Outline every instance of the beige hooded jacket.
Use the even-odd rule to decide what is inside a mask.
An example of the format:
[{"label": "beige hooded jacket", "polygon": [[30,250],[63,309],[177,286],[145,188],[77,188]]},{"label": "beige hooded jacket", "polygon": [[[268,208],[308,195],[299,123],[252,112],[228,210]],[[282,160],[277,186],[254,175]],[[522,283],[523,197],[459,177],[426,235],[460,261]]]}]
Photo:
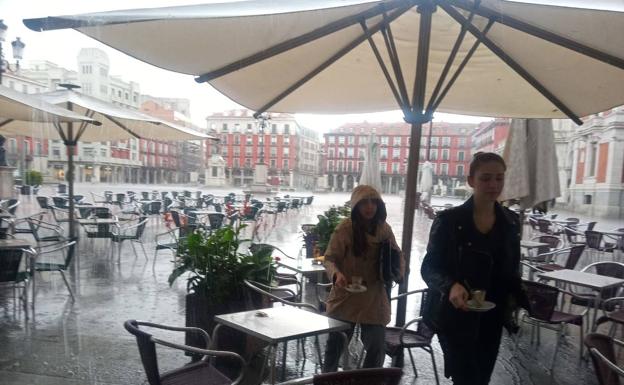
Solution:
[{"label": "beige hooded jacket", "polygon": [[[379,267],[379,251],[381,242],[390,238],[394,248],[400,251],[391,228],[385,221],[386,217],[385,206],[380,195],[372,186],[360,185],[353,190],[350,204],[352,211],[361,200],[370,198],[377,199],[382,203],[378,206],[378,211],[383,209],[382,222],[378,225],[375,235],[366,234],[368,245],[363,256],[354,256],[353,251],[353,234],[352,219],[348,218],[342,221],[337,227],[333,233],[325,253],[325,265],[328,276],[333,282],[337,271],[343,273],[350,284],[353,275],[362,277],[367,290],[362,293],[352,293],[343,288],[339,288],[334,285],[327,299],[327,315],[334,318],[355,323],[385,325],[390,322],[391,310],[384,287],[384,283],[380,280]],[[405,265],[403,255],[401,253],[401,277],[404,273]]]}]

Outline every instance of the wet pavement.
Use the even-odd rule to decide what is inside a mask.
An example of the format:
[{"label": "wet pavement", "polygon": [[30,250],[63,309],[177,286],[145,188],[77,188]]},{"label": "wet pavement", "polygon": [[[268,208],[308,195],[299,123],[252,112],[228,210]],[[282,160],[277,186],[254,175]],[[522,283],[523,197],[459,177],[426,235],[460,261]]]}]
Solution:
[{"label": "wet pavement", "polygon": [[[185,323],[185,279],[180,279],[171,288],[166,281],[172,269],[172,254],[162,250],[154,257],[154,235],[167,230],[161,218],[153,215],[143,237],[148,258],[144,258],[140,251],[137,259],[128,243],[124,245],[119,263],[110,256],[110,242],[104,239],[93,241],[81,237],[77,254],[69,276],[76,295],[76,302],[72,303],[59,273],[44,273],[37,276],[36,306],[27,319],[20,305],[16,307],[11,290],[0,290],[0,384],[147,384],[135,340],[122,326],[125,320],[134,319],[181,326]],[[555,372],[551,377],[548,369],[554,346],[554,332],[543,330],[541,345],[530,344],[530,329],[525,325],[517,347],[507,335],[504,339],[491,384],[597,384],[590,361],[578,361],[578,328],[572,326],[558,354]],[[348,194],[316,194],[312,205],[260,223],[258,231],[259,239],[282,248],[295,257],[301,244],[300,224],[316,222],[316,216],[333,204],[341,204],[349,198]],[[431,221],[418,213],[415,222],[411,267],[410,288],[424,287],[419,271]],[[286,379],[313,374],[319,370],[311,339],[307,339],[306,360],[297,362],[297,353],[294,343],[289,344]],[[413,350],[419,375],[416,379],[406,354],[403,384],[430,384],[435,382],[429,355],[422,350]],[[388,218],[400,245],[402,216],[402,197],[386,196]],[[188,363],[188,358],[172,349],[158,349],[161,372]],[[37,210],[35,199],[21,196],[22,202],[16,216],[21,217]],[[442,384],[451,384],[443,375],[443,360],[438,343],[434,341],[435,355]],[[113,191],[151,191],[155,186],[112,186]],[[163,332],[157,334],[179,343],[184,341],[181,333]],[[418,316],[418,304],[409,302],[407,320]],[[92,190],[92,185],[79,185],[76,192],[85,193]],[[182,191],[184,186],[161,186],[156,189]],[[47,187],[40,194],[53,195],[53,191]],[[308,300],[312,301],[312,286],[308,285]],[[97,190],[103,190],[104,186],[96,185]]]}]

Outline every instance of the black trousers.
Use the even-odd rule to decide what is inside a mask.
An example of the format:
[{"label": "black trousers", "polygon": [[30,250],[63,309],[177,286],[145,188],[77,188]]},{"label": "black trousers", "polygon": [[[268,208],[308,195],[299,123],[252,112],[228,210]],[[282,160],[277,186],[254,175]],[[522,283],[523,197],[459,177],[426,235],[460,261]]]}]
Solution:
[{"label": "black trousers", "polygon": [[[385,357],[385,326],[380,325],[360,324],[361,328],[361,334],[362,342],[367,353],[363,363],[363,368],[371,368],[382,367]],[[343,340],[340,333],[332,332],[329,335],[326,347],[322,371],[323,373],[330,372],[337,372],[340,358],[343,348]],[[351,323],[350,329],[346,330],[347,340],[351,340],[356,324]]]},{"label": "black trousers", "polygon": [[445,377],[451,377],[454,385],[488,385],[496,362],[499,349],[502,331],[502,326],[487,329],[481,328],[479,338],[475,339],[471,338],[467,339],[441,333],[437,335],[443,351],[445,367]]}]

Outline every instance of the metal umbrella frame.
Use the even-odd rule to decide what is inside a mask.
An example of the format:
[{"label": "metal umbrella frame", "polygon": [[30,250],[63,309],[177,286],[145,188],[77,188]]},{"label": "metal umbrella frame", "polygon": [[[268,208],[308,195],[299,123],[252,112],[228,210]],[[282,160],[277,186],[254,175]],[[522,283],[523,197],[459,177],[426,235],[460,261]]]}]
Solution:
[{"label": "metal umbrella frame", "polygon": [[[76,86],[64,85],[67,89],[32,95],[44,104],[66,111],[78,118],[68,121],[62,125],[56,123],[54,127],[46,126],[39,126],[31,130],[31,136],[36,136],[62,140],[67,149],[67,162],[68,166],[67,175],[69,208],[68,212],[69,220],[69,233],[72,238],[75,234],[74,211],[74,154],[79,141],[104,141],[134,139],[174,140],[198,140],[215,139],[214,137],[132,110],[119,107],[103,101],[75,91]],[[88,124],[94,120],[98,122],[98,129],[90,128]],[[19,134],[23,135],[23,127],[16,127],[17,130],[22,130]],[[67,109],[59,107],[60,104]]]},{"label": "metal umbrella frame", "polygon": [[[411,137],[403,227],[402,248],[409,267],[416,200],[419,150],[423,124],[430,121],[435,111],[511,117],[568,117],[580,125],[582,116],[624,104],[621,86],[624,82],[624,54],[621,42],[608,39],[599,42],[603,35],[585,39],[584,32],[602,28],[624,35],[624,9],[615,2],[603,1],[600,9],[574,8],[582,3],[576,0],[559,1],[561,8],[553,1],[545,5],[496,0],[425,0],[269,1],[256,1],[112,12],[25,20],[25,25],[34,30],[74,28],[143,61],[174,71],[198,75],[197,82],[208,82],[234,100],[256,111],[256,116],[268,110],[288,112],[348,112],[358,112],[359,100],[344,100],[345,108],[341,110],[334,101],[343,94],[320,96],[311,103],[310,110],[290,111],[301,104],[301,90],[324,76],[343,57],[367,42],[382,72],[391,96],[402,111],[406,122],[411,123]],[[223,39],[200,29],[203,21],[222,28],[233,24],[234,16],[267,29],[278,27],[285,16],[297,12],[308,12],[299,25],[316,21],[323,10],[331,20],[288,38],[270,39],[266,45],[231,55],[229,60],[202,71],[198,57],[187,57],[177,52],[167,52],[162,47],[174,46],[186,30],[173,34],[163,32],[157,40],[153,35],[157,30],[152,24],[161,20],[172,26],[187,25],[192,30],[209,37],[203,52],[231,48]],[[539,107],[533,98],[518,98],[500,101],[492,96],[478,107],[464,96],[473,87],[477,92],[479,84],[472,84],[469,78],[460,76],[475,60],[470,61],[482,47],[503,63],[506,71],[522,81],[523,90],[543,98]],[[348,31],[337,49],[318,59],[308,55],[301,62],[283,61],[306,69],[306,73],[271,95],[267,84],[269,76],[265,73],[257,83],[257,93],[243,94],[255,86],[235,76],[267,63],[272,58],[282,57],[292,50],[311,46],[331,34]],[[561,60],[547,72],[558,81],[537,76],[527,69],[527,64],[508,52],[511,47],[490,36],[506,32],[521,38],[559,49],[559,56],[571,55],[581,58],[576,62]],[[433,14],[439,10],[458,24],[460,29],[451,48],[443,47],[444,54],[448,54],[442,65],[429,67]],[[392,25],[415,7],[419,16],[415,66],[404,56],[400,59],[398,46],[406,41],[395,38]],[[556,75],[564,72],[573,83],[587,80],[574,71],[577,67],[601,75],[600,86],[577,83],[577,90],[565,84]],[[497,79],[487,78],[498,75],[489,72],[484,73],[469,72],[478,81],[489,79],[490,93],[495,94],[506,87],[495,87]],[[515,15],[518,9],[535,12],[541,23],[532,23]],[[406,298],[399,300],[396,323],[400,325],[405,322]],[[369,111],[388,109],[389,103],[377,99],[369,104]],[[413,72],[413,88],[410,96],[408,84],[411,74],[405,71],[402,64],[407,59]],[[576,95],[572,104],[551,89],[555,83],[557,90]],[[145,28],[142,42],[136,47],[125,37],[141,35],[141,28]],[[260,41],[237,36],[240,46],[248,47]],[[239,31],[228,29],[228,33],[262,35],[260,30],[247,31],[239,27]],[[558,15],[560,31],[550,28],[553,13]],[[283,85],[289,74],[281,71],[275,81]],[[474,40],[468,50],[461,48],[467,35]],[[408,272],[399,292],[407,292]],[[174,63],[175,55],[187,59],[185,63]],[[382,44],[376,43],[375,34],[383,36]],[[618,7],[617,12],[609,12],[608,4]],[[599,18],[599,23],[590,23],[592,14]],[[257,95],[269,95],[270,100],[257,99]],[[437,80],[427,78],[432,73],[438,76]],[[220,61],[223,55],[210,55]],[[460,60],[458,56],[460,51],[466,55]],[[429,80],[435,85],[427,90]],[[561,15],[571,16],[566,22]],[[514,48],[524,44],[521,39]],[[383,55],[379,45],[386,47]],[[460,88],[461,96],[453,91]],[[353,33],[360,26],[360,33]]]}]

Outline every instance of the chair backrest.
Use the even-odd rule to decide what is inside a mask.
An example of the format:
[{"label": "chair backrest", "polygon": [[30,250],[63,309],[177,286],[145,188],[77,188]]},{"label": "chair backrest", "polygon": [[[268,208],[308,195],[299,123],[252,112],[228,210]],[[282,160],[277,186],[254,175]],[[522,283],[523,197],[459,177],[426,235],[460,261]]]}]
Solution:
[{"label": "chair backrest", "polygon": [[222,227],[224,221],[225,215],[221,213],[211,213],[213,214],[208,214],[208,219],[211,229],[217,229]]},{"label": "chair backrest", "polygon": [[105,219],[109,219],[113,217],[113,215],[111,211],[108,207],[95,207],[93,211],[93,214],[98,218]]},{"label": "chair backrest", "polygon": [[36,198],[37,202],[42,209],[47,209],[49,208],[48,197],[44,196],[37,196]]},{"label": "chair backrest", "polygon": [[529,302],[529,309],[527,309],[530,317],[542,321],[549,322],[553,314],[558,298],[559,290],[555,287],[550,286],[542,283],[530,281],[523,281],[523,286]]},{"label": "chair backrest", "polygon": [[579,235],[583,235],[581,233],[577,231],[572,228],[566,226],[563,230],[568,242],[568,243],[572,243],[577,242],[577,238],[575,238]]},{"label": "chair backrest", "polygon": [[155,344],[152,340],[152,335],[144,331],[139,329],[139,323],[135,320],[129,320],[124,323],[124,327],[129,333],[133,334],[136,338],[140,356],[148,381],[150,385],[159,385],[161,384],[157,357]]},{"label": "chair backrest", "polygon": [[[599,275],[611,277],[616,278],[624,278],[624,263],[609,261],[602,261],[600,262],[596,262],[584,267],[581,271],[594,273]],[[620,289],[620,287],[615,287],[611,288],[601,290],[602,295],[601,298],[604,299],[615,297],[617,296]]]},{"label": "chair backrest", "polygon": [[65,252],[65,268],[68,268],[72,261],[75,255],[77,240],[77,238],[70,238],[65,245],[62,246],[66,249]]},{"label": "chair backrest", "polygon": [[547,234],[551,234],[552,232],[550,225],[551,227],[551,222],[547,220],[543,219],[538,219],[537,222],[537,224],[539,232]]},{"label": "chair backrest", "polygon": [[543,235],[532,238],[533,240],[539,242],[547,244],[549,246],[541,246],[537,248],[537,253],[540,254],[549,252],[562,246],[563,242],[559,237],[551,235]]},{"label": "chair backrest", "polygon": [[178,211],[174,210],[171,210],[170,213],[175,225],[179,228],[183,227],[180,219],[180,215]]},{"label": "chair backrest", "polygon": [[63,197],[58,197],[56,196],[51,198],[55,207],[62,208],[67,208],[67,204],[68,200],[67,199]]},{"label": "chair backrest", "polygon": [[595,222],[589,222],[588,221],[586,230],[590,230],[589,231],[593,230],[593,229],[597,223],[597,222],[593,221]]},{"label": "chair backrest", "polygon": [[599,232],[591,230],[587,230],[586,232],[585,230],[586,243],[587,247],[593,249],[600,249],[602,241],[603,235],[601,232]]},{"label": "chair backrest", "polygon": [[313,385],[351,385],[355,384],[362,385],[398,385],[403,374],[400,368],[390,367],[392,368],[371,368],[348,370],[337,372],[326,373],[318,374],[313,377]]},{"label": "chair backrest", "polygon": [[149,200],[149,193],[144,191],[142,192],[141,193],[142,199],[145,200]]},{"label": "chair backrest", "polygon": [[[426,323],[421,321],[422,322],[418,322],[417,328],[416,330],[417,334],[431,341],[435,333],[431,329]],[[430,290],[426,290],[422,292],[420,305],[419,316],[422,317],[425,310],[426,310],[424,304],[427,303],[428,296],[431,295]]]},{"label": "chair backrest", "polygon": [[136,239],[140,239],[142,236],[145,230],[147,223],[149,219],[147,217],[143,216],[142,215],[139,219],[138,226],[137,226],[135,235]]},{"label": "chair backrest", "polygon": [[585,245],[577,245],[572,247],[571,247],[565,264],[565,268],[567,269],[574,270],[576,267],[580,258],[581,257],[585,247]]},{"label": "chair backrest", "polygon": [[575,217],[570,217],[565,219],[565,221],[569,223],[568,224],[574,225],[580,223],[580,219]]},{"label": "chair backrest", "polygon": [[619,375],[609,366],[609,364],[599,357],[592,349],[596,349],[602,356],[612,363],[616,363],[613,339],[606,335],[595,333],[591,333],[585,337],[584,342],[590,352],[596,376],[600,385],[620,385]]},{"label": "chair backrest", "polygon": [[19,275],[19,270],[23,254],[23,250],[19,249],[0,249],[0,282],[17,282]]},{"label": "chair backrest", "polygon": [[276,209],[277,213],[280,213],[285,211],[287,206],[287,203],[285,201],[281,201],[277,203],[277,205]]},{"label": "chair backrest", "polygon": [[123,193],[118,193],[114,196],[116,197],[116,202],[121,205],[122,204],[124,203],[125,199],[125,194]]}]

